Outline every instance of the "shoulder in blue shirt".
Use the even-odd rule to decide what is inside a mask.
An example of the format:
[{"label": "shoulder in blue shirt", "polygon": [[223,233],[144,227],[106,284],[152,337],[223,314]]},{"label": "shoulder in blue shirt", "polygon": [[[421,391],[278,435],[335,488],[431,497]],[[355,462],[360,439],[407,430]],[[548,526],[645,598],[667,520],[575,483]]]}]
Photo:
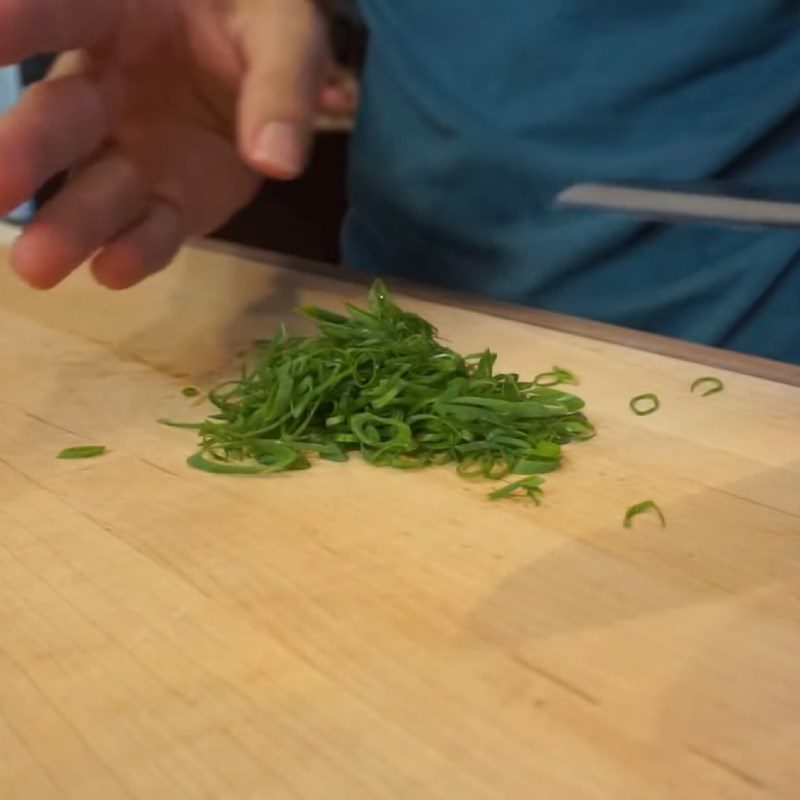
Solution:
[{"label": "shoulder in blue shirt", "polygon": [[487,295],[800,363],[800,233],[643,225],[628,218],[597,213],[552,211],[552,198],[564,186],[582,180],[640,178],[683,179],[730,177],[747,182],[800,186],[800,9],[796,0],[667,0],[658,3],[624,0],[587,3],[583,0],[508,0],[490,5],[482,0],[360,0],[373,36],[351,171],[352,209],[344,235],[348,262],[367,270],[460,287]]}]

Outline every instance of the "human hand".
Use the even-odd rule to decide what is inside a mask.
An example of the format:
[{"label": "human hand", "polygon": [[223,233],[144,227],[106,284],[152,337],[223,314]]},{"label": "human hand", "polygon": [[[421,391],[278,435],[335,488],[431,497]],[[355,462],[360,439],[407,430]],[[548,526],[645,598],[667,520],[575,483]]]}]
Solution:
[{"label": "human hand", "polygon": [[89,257],[98,282],[114,290],[129,287],[169,263],[185,237],[213,230],[253,196],[263,176],[284,180],[296,177],[305,166],[317,100],[329,62],[325,24],[312,0],[0,0],[0,63],[12,63],[37,52],[64,52],[48,80],[29,89],[15,108],[0,118],[0,215],[31,196],[49,177],[67,171],[67,184],[20,237],[12,252],[12,265],[25,280],[39,288],[52,288]]}]

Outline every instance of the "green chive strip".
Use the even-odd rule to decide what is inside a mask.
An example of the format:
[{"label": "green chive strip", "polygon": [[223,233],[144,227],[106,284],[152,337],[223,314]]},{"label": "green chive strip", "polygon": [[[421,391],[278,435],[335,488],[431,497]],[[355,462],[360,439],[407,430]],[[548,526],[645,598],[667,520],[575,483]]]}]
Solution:
[{"label": "green chive strip", "polygon": [[539,374],[534,379],[534,383],[538,386],[546,387],[564,384],[578,385],[579,381],[576,375],[569,370],[554,365],[551,371]]},{"label": "green chive strip", "polygon": [[693,393],[702,386],[707,384],[711,387],[701,393],[701,396],[706,397],[724,391],[724,384],[720,379],[713,377],[701,377],[694,381],[691,386],[691,392]]},{"label": "green chive strip", "polygon": [[648,500],[632,506],[626,512],[623,523],[625,528],[632,528],[634,517],[652,510],[660,519],[662,527],[666,527],[666,520],[664,514],[654,501]]},{"label": "green chive strip", "polygon": [[542,478],[532,477],[519,480],[504,486],[496,490],[489,495],[490,500],[502,499],[521,492],[525,494],[538,505],[540,504],[540,497],[542,493],[541,487],[544,481]]},{"label": "green chive strip", "polygon": [[108,449],[104,446],[78,446],[65,449],[57,456],[58,459],[65,460],[74,460],[94,458],[105,454]]},{"label": "green chive strip", "polygon": [[646,393],[632,398],[629,405],[634,414],[638,416],[646,416],[656,412],[660,407],[660,399],[655,393]]},{"label": "green chive strip", "polygon": [[[165,424],[197,430],[201,449],[189,459],[190,466],[210,473],[252,475],[309,468],[309,457],[341,463],[353,452],[374,466],[411,470],[452,463],[462,477],[494,480],[517,474],[520,479],[491,493],[495,499],[521,492],[537,502],[544,474],[558,470],[562,463],[562,446],[594,437],[595,430],[583,412],[584,402],[579,397],[540,382],[494,371],[497,355],[489,349],[466,357],[441,344],[431,323],[395,305],[381,281],[372,285],[367,309],[346,305],[346,315],[308,306],[300,310],[317,324],[316,336],[294,336],[281,326],[272,339],[260,341],[244,360],[240,377],[216,387],[207,395],[216,412],[200,423],[188,424],[162,420]],[[548,377],[562,383],[576,383],[574,374],[557,366]]]}]

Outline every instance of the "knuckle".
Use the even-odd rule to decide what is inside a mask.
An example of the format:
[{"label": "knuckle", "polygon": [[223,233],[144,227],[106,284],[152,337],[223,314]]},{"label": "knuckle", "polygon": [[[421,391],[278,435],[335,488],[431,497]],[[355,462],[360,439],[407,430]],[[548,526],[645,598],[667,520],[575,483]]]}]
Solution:
[{"label": "knuckle", "polygon": [[119,153],[109,155],[105,158],[102,168],[108,178],[117,188],[120,193],[144,192],[145,186],[145,179],[137,164],[131,158]]}]

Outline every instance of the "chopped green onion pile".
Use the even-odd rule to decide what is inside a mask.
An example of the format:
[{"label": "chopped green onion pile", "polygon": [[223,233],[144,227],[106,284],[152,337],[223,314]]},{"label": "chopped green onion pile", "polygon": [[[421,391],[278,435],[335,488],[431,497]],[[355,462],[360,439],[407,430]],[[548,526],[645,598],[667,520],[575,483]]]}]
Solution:
[{"label": "chopped green onion pile", "polygon": [[94,458],[105,454],[108,449],[104,446],[78,446],[65,449],[57,456],[58,459],[67,460],[74,460]]},{"label": "chopped green onion pile", "polygon": [[666,520],[664,514],[654,501],[648,500],[632,506],[627,510],[624,519],[624,527],[628,529],[632,527],[634,517],[652,510],[657,515],[661,522],[662,527],[666,527]]},{"label": "chopped green onion pile", "polygon": [[632,398],[629,404],[632,411],[638,416],[646,416],[656,412],[660,407],[660,399],[656,394],[650,393],[646,393]]},{"label": "chopped green onion pile", "polygon": [[720,379],[713,377],[701,377],[694,381],[691,386],[691,392],[693,393],[702,386],[708,385],[707,390],[701,393],[703,397],[706,397],[723,391],[724,385]]},{"label": "chopped green onion pile", "polygon": [[262,342],[245,362],[240,379],[219,386],[208,395],[218,412],[198,425],[178,425],[199,431],[201,448],[189,461],[190,466],[212,473],[256,474],[309,468],[309,454],[331,461],[347,461],[349,453],[358,451],[372,465],[412,469],[453,462],[462,477],[495,479],[522,476],[490,495],[496,499],[520,492],[537,501],[543,481],[540,475],[560,468],[564,443],[591,438],[595,430],[582,412],[584,401],[555,387],[556,383],[575,382],[574,375],[558,367],[540,377],[548,386],[493,371],[497,355],[489,350],[465,358],[441,344],[431,323],[394,305],[382,283],[376,281],[369,295],[369,310],[348,306],[346,316],[310,306],[301,311],[318,323],[315,337],[293,337],[282,328],[272,340]]}]

